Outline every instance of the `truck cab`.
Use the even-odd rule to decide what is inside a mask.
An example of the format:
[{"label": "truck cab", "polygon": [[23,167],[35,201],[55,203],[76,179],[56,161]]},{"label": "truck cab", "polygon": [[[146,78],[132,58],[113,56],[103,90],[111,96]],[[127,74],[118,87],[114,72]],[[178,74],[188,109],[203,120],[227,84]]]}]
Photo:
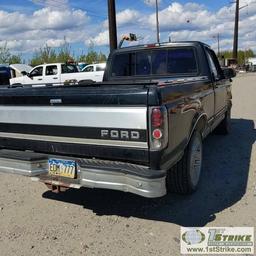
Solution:
[{"label": "truck cab", "polygon": [[45,64],[34,67],[28,74],[24,72],[24,76],[11,79],[10,78],[10,83],[13,84],[31,84],[35,85],[48,84],[56,84],[63,83],[62,75],[64,74],[77,73],[79,72],[76,66],[71,64],[58,63],[55,63],[51,64]]},{"label": "truck cab", "polygon": [[99,63],[97,64],[92,64],[85,66],[82,70],[82,72],[84,72],[89,75],[90,75],[96,79],[98,81],[102,81],[104,74],[104,72],[106,68],[106,63]]}]

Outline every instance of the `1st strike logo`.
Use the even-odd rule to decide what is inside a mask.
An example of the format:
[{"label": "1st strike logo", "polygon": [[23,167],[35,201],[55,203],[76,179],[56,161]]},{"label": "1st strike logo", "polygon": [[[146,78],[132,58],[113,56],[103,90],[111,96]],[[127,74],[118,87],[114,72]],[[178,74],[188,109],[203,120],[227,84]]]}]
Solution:
[{"label": "1st strike logo", "polygon": [[126,140],[140,140],[140,133],[137,131],[118,130],[111,130],[103,129],[105,130],[101,130],[101,138],[105,139]]}]

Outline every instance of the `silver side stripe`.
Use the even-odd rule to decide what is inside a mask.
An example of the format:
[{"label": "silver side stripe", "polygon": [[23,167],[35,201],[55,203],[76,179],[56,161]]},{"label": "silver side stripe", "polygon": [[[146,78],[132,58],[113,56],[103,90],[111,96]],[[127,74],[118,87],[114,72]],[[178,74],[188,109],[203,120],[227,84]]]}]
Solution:
[{"label": "silver side stripe", "polygon": [[70,107],[62,106],[0,106],[0,123],[19,124],[47,125],[56,126],[83,127],[111,128],[138,129],[147,130],[147,107],[76,107],[68,106]]},{"label": "silver side stripe", "polygon": [[21,139],[26,140],[45,141],[63,143],[83,144],[88,145],[98,145],[107,146],[122,147],[137,148],[146,149],[149,147],[148,146],[147,142],[124,141],[107,140],[91,139],[78,138],[64,137],[50,136],[40,135],[24,134],[14,133],[10,133],[0,132],[0,137],[4,138]]}]

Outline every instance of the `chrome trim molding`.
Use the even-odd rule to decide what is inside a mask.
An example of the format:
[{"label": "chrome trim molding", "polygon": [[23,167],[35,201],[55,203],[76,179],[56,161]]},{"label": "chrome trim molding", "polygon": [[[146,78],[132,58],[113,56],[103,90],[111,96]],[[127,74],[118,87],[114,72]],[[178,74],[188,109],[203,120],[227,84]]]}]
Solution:
[{"label": "chrome trim molding", "polygon": [[26,140],[47,141],[52,142],[67,143],[91,145],[113,146],[116,147],[126,147],[135,148],[148,149],[148,145],[147,142],[124,141],[110,140],[89,139],[80,138],[64,137],[50,136],[42,135],[24,134],[14,133],[10,133],[0,132],[0,137],[5,138],[9,138]]},{"label": "chrome trim molding", "polygon": [[146,130],[147,128],[147,107],[75,107],[71,106],[67,107],[61,106],[0,106],[0,123],[21,124],[46,125],[84,127],[113,128],[139,129]]}]

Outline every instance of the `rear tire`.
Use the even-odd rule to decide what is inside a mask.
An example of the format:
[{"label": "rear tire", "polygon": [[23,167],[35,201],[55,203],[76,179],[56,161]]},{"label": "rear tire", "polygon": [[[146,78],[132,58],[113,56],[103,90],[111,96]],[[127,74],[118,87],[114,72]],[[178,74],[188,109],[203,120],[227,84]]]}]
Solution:
[{"label": "rear tire", "polygon": [[226,135],[230,133],[231,131],[231,111],[230,109],[226,111],[225,116],[225,117],[221,122],[216,128],[214,131],[215,134]]},{"label": "rear tire", "polygon": [[197,188],[199,183],[202,167],[202,154],[203,150],[202,141],[202,137],[199,131],[195,131],[193,134],[181,160],[174,166],[169,170],[167,177],[167,191],[182,194],[190,194],[194,192]]}]

